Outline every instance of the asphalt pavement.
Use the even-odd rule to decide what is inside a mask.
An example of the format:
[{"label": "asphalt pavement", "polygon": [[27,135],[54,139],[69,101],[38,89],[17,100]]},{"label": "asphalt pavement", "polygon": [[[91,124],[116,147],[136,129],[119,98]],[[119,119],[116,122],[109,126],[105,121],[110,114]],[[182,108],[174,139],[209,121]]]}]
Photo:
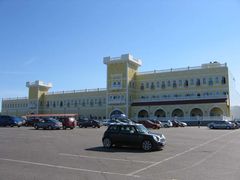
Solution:
[{"label": "asphalt pavement", "polygon": [[163,133],[167,139],[167,144],[162,151],[145,152],[136,148],[114,148],[107,150],[102,147],[101,139],[106,127],[96,128],[76,128],[73,130],[35,130],[30,127],[21,127],[19,128],[0,128],[0,180],[99,180],[143,180],[147,179],[152,180],[240,180],[240,130],[211,130],[206,127],[164,128],[153,132]]}]

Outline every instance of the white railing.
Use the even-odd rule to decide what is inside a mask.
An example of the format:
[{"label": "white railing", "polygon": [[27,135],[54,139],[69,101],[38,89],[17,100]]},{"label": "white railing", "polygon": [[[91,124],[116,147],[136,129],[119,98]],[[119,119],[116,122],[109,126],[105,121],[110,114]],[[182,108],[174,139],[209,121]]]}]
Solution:
[{"label": "white railing", "polygon": [[16,97],[12,98],[2,98],[3,101],[9,101],[12,100],[10,101],[19,100],[27,100],[29,98],[25,97]]},{"label": "white railing", "polygon": [[50,92],[46,93],[46,95],[61,94],[67,94],[74,93],[72,94],[76,93],[89,92],[101,92],[106,91],[106,88],[99,88],[95,89],[89,89],[77,90],[63,91]]},{"label": "white railing", "polygon": [[137,72],[137,75],[143,75],[150,74],[159,73],[174,72],[184,71],[191,70],[203,69],[210,68],[216,68],[223,67],[227,67],[227,65],[225,62],[224,64],[220,64],[217,66],[200,66],[190,67],[178,68],[174,68],[162,70],[147,71],[145,72]]}]

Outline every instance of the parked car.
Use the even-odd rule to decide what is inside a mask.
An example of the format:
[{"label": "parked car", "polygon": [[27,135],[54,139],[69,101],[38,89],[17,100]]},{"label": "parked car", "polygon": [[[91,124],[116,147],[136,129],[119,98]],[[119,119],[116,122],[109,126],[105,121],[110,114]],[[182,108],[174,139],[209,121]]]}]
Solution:
[{"label": "parked car", "polygon": [[23,122],[24,122],[22,118],[14,116],[4,115],[0,115],[0,126],[8,126],[12,127],[16,126],[18,127],[22,126]]},{"label": "parked car", "polygon": [[101,126],[99,122],[95,120],[84,120],[82,121],[77,122],[80,124],[78,124],[80,128],[85,127],[85,128],[90,127],[97,128],[95,127],[100,128],[100,126]]},{"label": "parked car", "polygon": [[38,122],[34,124],[34,128],[37,129],[41,129],[39,128],[44,129],[52,129],[50,130],[55,129],[61,129],[63,126],[61,122],[53,118],[44,118],[42,119]]},{"label": "parked car", "polygon": [[164,135],[162,134],[158,134],[150,132],[150,131],[141,124],[111,124],[105,132],[102,138],[102,143],[105,148],[109,148],[113,146],[113,145],[118,146],[133,146],[140,147],[145,151],[150,151],[155,149],[159,149],[163,148],[166,143],[166,139]]},{"label": "parked car", "polygon": [[143,124],[146,128],[159,129],[160,129],[161,125],[160,127],[160,124],[152,122],[153,121],[147,120],[141,120],[139,121],[138,122],[138,123]]},{"label": "parked car", "polygon": [[43,119],[36,117],[32,117],[28,119],[27,119],[25,123],[25,126],[29,126],[33,127],[35,123],[37,123],[41,121]]},{"label": "parked car", "polygon": [[76,119],[74,118],[76,117],[61,117],[57,119],[62,123],[63,127],[63,129],[68,129],[66,128],[74,129],[76,127],[77,123]]},{"label": "parked car", "polygon": [[166,128],[173,127],[173,123],[169,120],[161,120],[162,126]]},{"label": "parked car", "polygon": [[208,127],[211,129],[235,129],[236,127],[236,125],[235,124],[228,121],[214,121],[216,122],[212,122],[208,124]]}]

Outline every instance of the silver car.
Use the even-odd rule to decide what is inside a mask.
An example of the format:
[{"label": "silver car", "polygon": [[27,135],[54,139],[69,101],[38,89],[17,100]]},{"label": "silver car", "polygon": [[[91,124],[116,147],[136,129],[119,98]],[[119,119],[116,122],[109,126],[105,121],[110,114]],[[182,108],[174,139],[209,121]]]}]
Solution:
[{"label": "silver car", "polygon": [[235,127],[234,123],[232,123],[228,121],[214,121],[216,122],[212,122],[208,124],[208,127],[211,129],[234,129]]},{"label": "silver car", "polygon": [[162,127],[168,128],[173,126],[172,122],[169,120],[164,120],[160,121],[162,125]]}]

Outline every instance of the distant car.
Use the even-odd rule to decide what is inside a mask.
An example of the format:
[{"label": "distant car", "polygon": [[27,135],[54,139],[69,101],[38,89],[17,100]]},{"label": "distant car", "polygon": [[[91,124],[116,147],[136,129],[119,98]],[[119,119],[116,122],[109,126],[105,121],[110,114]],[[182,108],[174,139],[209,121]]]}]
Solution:
[{"label": "distant car", "polygon": [[145,151],[150,151],[155,149],[159,149],[163,148],[166,143],[166,139],[164,135],[163,134],[159,134],[153,133],[149,131],[141,124],[111,124],[105,132],[102,138],[102,143],[105,148],[109,148],[113,146],[113,145],[118,146],[135,146],[140,147]]},{"label": "distant car", "polygon": [[100,126],[101,126],[99,122],[95,120],[84,120],[82,121],[77,122],[80,124],[78,124],[80,128],[85,127],[85,128],[90,127],[97,128],[95,127],[100,128]]},{"label": "distant car", "polygon": [[32,117],[28,119],[27,119],[25,123],[25,126],[29,126],[33,127],[35,123],[37,123],[41,121],[43,119],[36,117]]},{"label": "distant car", "polygon": [[63,126],[61,122],[53,118],[43,118],[42,120],[34,124],[34,128],[37,129],[52,129],[50,130],[55,129],[61,129]]},{"label": "distant car", "polygon": [[18,127],[22,126],[23,122],[24,123],[23,119],[15,116],[3,115],[1,115],[0,118],[0,126],[8,126],[12,127],[16,126]]},{"label": "distant car", "polygon": [[63,129],[68,129],[66,128],[74,129],[76,127],[77,123],[75,117],[61,117],[57,119],[62,123]]},{"label": "distant car", "polygon": [[166,128],[172,127],[173,125],[173,123],[169,120],[161,120],[162,126]]},{"label": "distant car", "polygon": [[208,127],[211,129],[235,129],[236,128],[235,124],[228,121],[214,121],[216,122],[212,122],[208,124]]},{"label": "distant car", "polygon": [[152,122],[153,121],[147,120],[141,120],[139,121],[138,122],[138,123],[143,124],[146,128],[159,129],[160,129],[161,125],[160,127],[160,124]]}]

